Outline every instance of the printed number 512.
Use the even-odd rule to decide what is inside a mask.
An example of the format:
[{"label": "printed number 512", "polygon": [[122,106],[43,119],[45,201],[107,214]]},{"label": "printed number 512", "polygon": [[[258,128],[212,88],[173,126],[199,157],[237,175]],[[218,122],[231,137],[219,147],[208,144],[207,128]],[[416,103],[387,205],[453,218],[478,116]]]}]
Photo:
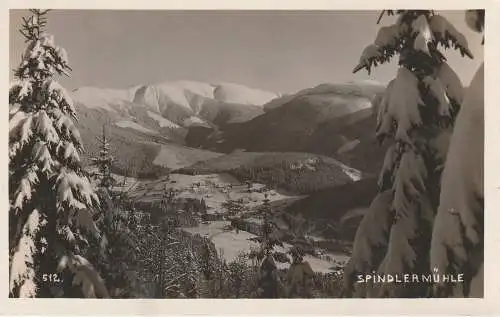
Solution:
[{"label": "printed number 512", "polygon": [[54,274],[43,274],[42,276],[42,280],[45,282],[53,282],[58,283],[63,281],[59,278],[58,274],[52,273]]}]

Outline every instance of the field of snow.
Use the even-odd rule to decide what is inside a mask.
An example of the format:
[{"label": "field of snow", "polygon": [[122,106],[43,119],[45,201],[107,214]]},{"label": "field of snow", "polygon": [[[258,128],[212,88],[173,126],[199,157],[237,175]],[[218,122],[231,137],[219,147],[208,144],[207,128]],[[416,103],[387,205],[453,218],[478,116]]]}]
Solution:
[{"label": "field of snow", "polygon": [[[202,224],[195,228],[184,228],[185,231],[194,234],[198,234],[210,238],[214,243],[216,248],[224,257],[228,262],[234,260],[237,256],[243,252],[248,253],[252,248],[256,248],[258,244],[249,240],[247,240],[256,236],[247,232],[240,230],[237,234],[235,230],[227,231],[223,228],[231,223],[224,221],[215,221],[208,224]],[[336,264],[333,261],[331,262],[307,255],[303,259],[309,263],[313,271],[325,273],[332,272],[334,271],[330,268]],[[335,261],[338,263],[345,264],[349,258],[341,255],[327,254]],[[284,243],[284,248],[278,247],[276,249],[277,251],[286,252],[291,246],[291,245]],[[290,265],[286,263],[277,263],[279,268],[286,268]]]},{"label": "field of snow", "polygon": [[351,141],[349,141],[342,146],[337,150],[337,154],[343,154],[353,150],[353,149],[361,143],[359,139],[355,139]]},{"label": "field of snow", "polygon": [[115,186],[114,185],[113,190],[118,191],[122,191],[127,192],[132,191],[138,186],[139,182],[136,178],[121,176],[123,175],[112,174],[112,176],[117,182]]},{"label": "field of snow", "polygon": [[148,110],[147,112],[148,116],[157,121],[161,128],[162,127],[172,128],[175,129],[180,128],[180,126],[173,122],[163,117],[156,113],[152,112]]},{"label": "field of snow", "polygon": [[191,116],[183,121],[183,125],[186,127],[189,127],[193,125],[202,126],[208,126],[206,122],[203,120],[195,116]]},{"label": "field of snow", "polygon": [[134,129],[141,132],[151,134],[156,134],[158,133],[154,131],[144,127],[134,122],[126,120],[121,121],[117,122],[114,124],[122,128],[129,128]]},{"label": "field of snow", "polygon": [[218,153],[192,148],[177,146],[162,145],[162,147],[160,151],[152,163],[155,165],[176,169],[192,165],[196,162],[214,158],[223,155]]},{"label": "field of snow", "polygon": [[[139,183],[139,181],[135,178],[131,177],[127,177],[120,175],[112,173],[111,172],[111,176],[116,180],[116,184],[112,187],[112,190],[116,192],[122,192],[120,191],[127,192],[132,191],[136,188]],[[86,168],[86,172],[93,173],[98,172],[98,170],[95,166],[91,166]],[[97,186],[96,180],[93,178],[91,179],[94,181],[93,185]]]}]

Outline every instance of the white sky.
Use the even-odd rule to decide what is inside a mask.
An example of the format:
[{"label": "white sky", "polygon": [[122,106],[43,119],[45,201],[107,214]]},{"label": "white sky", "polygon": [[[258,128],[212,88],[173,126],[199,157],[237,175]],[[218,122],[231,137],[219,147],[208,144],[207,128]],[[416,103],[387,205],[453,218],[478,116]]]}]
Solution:
[{"label": "white sky", "polygon": [[[73,71],[71,78],[62,80],[62,84],[71,89],[83,86],[119,88],[172,80],[194,80],[208,82],[231,82],[272,91],[286,93],[328,82],[339,82],[370,79],[385,82],[393,78],[396,68],[395,63],[379,67],[369,77],[365,70],[353,75],[352,70],[365,46],[373,41],[380,25],[375,25],[379,11],[302,11],[297,12],[275,11],[192,12],[170,11],[63,10],[54,10],[49,15],[48,29],[55,37],[56,42],[67,50]],[[448,53],[449,62],[467,86],[483,57],[480,34],[474,33],[465,26],[464,11],[443,11],[444,15],[468,38],[470,48],[475,55],[475,60],[469,60],[454,52]],[[10,68],[16,67],[25,46],[23,38],[17,29],[25,10],[13,10],[10,15]],[[394,17],[385,17],[382,24],[393,23]]]}]

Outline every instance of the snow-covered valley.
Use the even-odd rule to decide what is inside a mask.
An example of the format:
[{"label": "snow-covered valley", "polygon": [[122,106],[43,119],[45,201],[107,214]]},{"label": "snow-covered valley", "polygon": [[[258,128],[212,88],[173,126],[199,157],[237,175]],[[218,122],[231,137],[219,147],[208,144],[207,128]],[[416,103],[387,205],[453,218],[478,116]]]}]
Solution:
[{"label": "snow-covered valley", "polygon": [[[253,217],[266,198],[263,184],[254,183],[249,186],[240,182],[228,174],[186,175],[175,173],[157,180],[143,181],[128,177],[124,180],[123,176],[113,175],[117,181],[116,191],[126,190],[132,199],[144,206],[158,204],[165,198],[164,193],[170,189],[175,191],[177,199],[185,198],[205,201],[207,208],[207,214],[222,215],[216,220],[203,221],[194,227],[190,226],[182,229],[191,234],[198,234],[213,241],[218,252],[229,262],[235,260],[237,256],[249,252],[257,247],[258,243],[248,240],[257,236],[247,231],[231,228],[230,215],[234,216],[224,205],[228,200],[237,201],[243,206],[241,213],[236,214],[240,217]],[[320,256],[306,255],[305,259],[309,262],[314,272],[328,273],[335,272],[341,269],[349,259],[348,255],[323,251]],[[295,195],[291,196],[270,189],[267,194],[277,213],[283,212],[288,204],[303,197]],[[283,247],[277,247],[277,251],[286,252],[293,246],[288,243],[284,243]],[[317,242],[324,239],[320,237],[310,237]],[[279,268],[286,268],[288,264],[280,263]],[[259,217],[252,220],[260,223]]]}]

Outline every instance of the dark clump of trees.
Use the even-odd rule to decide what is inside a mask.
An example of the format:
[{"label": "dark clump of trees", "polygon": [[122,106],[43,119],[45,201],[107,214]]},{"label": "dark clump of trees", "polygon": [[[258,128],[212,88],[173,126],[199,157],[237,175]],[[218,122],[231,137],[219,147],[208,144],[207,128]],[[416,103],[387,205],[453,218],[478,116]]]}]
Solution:
[{"label": "dark clump of trees", "polygon": [[285,190],[291,193],[302,194],[309,194],[327,188],[351,182],[353,181],[340,171],[338,166],[319,161],[314,165],[314,169],[309,169],[306,167],[294,168],[290,162],[282,161],[281,163],[265,166],[245,166],[228,171],[240,181],[249,181],[268,185]]}]

